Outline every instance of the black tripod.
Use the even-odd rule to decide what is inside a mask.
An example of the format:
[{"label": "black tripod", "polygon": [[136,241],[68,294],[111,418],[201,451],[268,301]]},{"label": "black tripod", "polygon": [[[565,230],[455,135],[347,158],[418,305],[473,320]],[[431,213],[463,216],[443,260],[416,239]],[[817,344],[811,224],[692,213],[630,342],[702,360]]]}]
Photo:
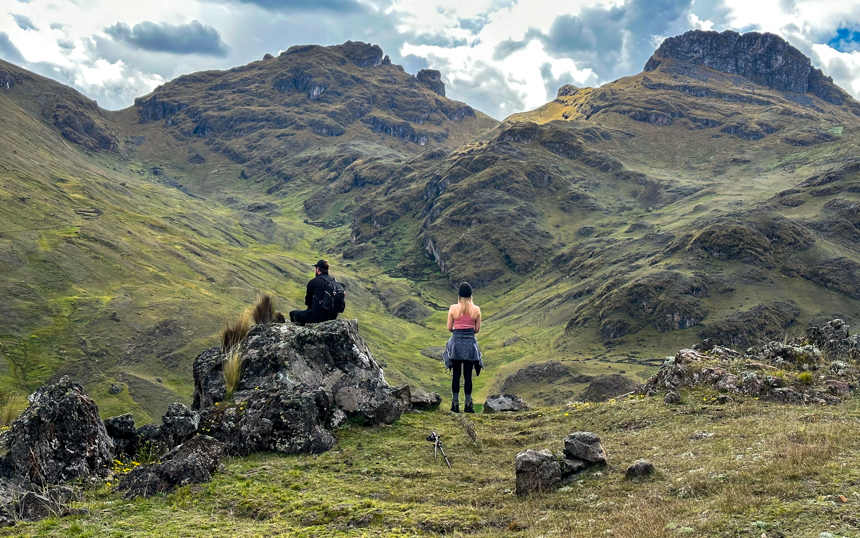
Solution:
[{"label": "black tripod", "polygon": [[449,468],[451,468],[451,464],[446,455],[444,451],[443,445],[439,436],[435,431],[432,431],[426,440],[432,442],[434,447],[434,459],[438,459],[438,454],[440,451],[444,459]]}]

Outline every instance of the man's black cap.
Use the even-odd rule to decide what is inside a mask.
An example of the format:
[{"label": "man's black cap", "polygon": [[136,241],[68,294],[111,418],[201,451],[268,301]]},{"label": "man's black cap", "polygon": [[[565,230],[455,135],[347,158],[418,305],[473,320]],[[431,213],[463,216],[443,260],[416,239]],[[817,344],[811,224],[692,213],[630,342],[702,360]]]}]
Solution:
[{"label": "man's black cap", "polygon": [[328,270],[329,268],[329,263],[325,260],[322,260],[322,259],[312,266],[314,267]]}]

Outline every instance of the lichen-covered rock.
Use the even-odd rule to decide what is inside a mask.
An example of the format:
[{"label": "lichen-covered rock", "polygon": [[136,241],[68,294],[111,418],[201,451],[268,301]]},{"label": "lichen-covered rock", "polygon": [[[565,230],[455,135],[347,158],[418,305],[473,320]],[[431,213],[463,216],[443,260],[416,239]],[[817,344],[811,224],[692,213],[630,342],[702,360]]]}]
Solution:
[{"label": "lichen-covered rock", "polygon": [[[374,423],[390,423],[399,418],[402,408],[398,406],[382,371],[359,334],[356,320],[340,319],[301,327],[293,324],[277,324],[253,329],[242,347],[242,370],[235,397],[240,400],[249,391],[299,387],[322,387],[332,395],[335,406],[349,415],[358,416]],[[198,356],[194,364],[195,391],[193,405],[195,409],[204,409],[224,400],[226,393],[222,371],[223,355],[214,347]]]},{"label": "lichen-covered rock", "polygon": [[553,490],[558,486],[561,480],[561,470],[560,465],[551,452],[547,449],[536,451],[529,449],[516,455],[515,467],[516,473],[516,495],[526,495],[535,492],[539,493]]},{"label": "lichen-covered rock", "polygon": [[162,458],[162,463],[169,461],[178,461],[190,459],[194,459],[211,474],[218,468],[220,461],[226,450],[226,445],[210,436],[198,434],[183,444],[178,446],[172,450]]},{"label": "lichen-covered rock", "polygon": [[211,479],[211,475],[218,467],[220,459],[225,451],[225,445],[213,438],[205,435],[197,435],[190,440],[175,448],[162,458],[162,463],[137,467],[124,477],[118,489],[126,492],[126,498],[148,497],[158,493],[166,493],[176,488],[190,484],[207,482]]},{"label": "lichen-covered rock", "polygon": [[1,435],[0,442],[8,451],[3,461],[16,478],[40,484],[58,484],[72,480],[106,476],[112,459],[113,444],[98,413],[98,407],[83,391],[81,386],[65,376],[56,383],[43,386],[29,397],[29,407],[10,424],[10,428]]},{"label": "lichen-covered rock", "polygon": [[584,432],[574,432],[567,436],[564,441],[564,448],[563,453],[568,458],[582,460],[590,463],[601,464],[606,463],[607,456],[600,439],[595,433]]},{"label": "lichen-covered rock", "polygon": [[487,398],[483,407],[483,413],[514,412],[524,411],[529,408],[528,404],[519,396],[508,394],[491,395]]},{"label": "lichen-covered rock", "polygon": [[200,418],[198,414],[187,406],[178,402],[169,405],[167,410],[162,417],[162,425],[160,429],[160,437],[170,449],[180,445],[195,435],[199,426]]},{"label": "lichen-covered rock", "polygon": [[[667,358],[658,372],[637,390],[643,394],[653,395],[667,390],[665,402],[670,403],[681,397],[675,396],[681,388],[708,385],[721,392],[749,396],[784,403],[814,403],[835,404],[852,394],[852,382],[860,373],[860,335],[849,336],[848,326],[838,318],[823,325],[808,328],[805,338],[793,337],[749,348],[743,353],[717,345],[713,339],[707,339],[690,349],[682,349],[673,357]],[[728,396],[720,395],[720,403],[729,402]]]},{"label": "lichen-covered rock", "polygon": [[328,430],[341,424],[346,417],[344,413],[334,407],[332,395],[323,388],[283,387],[252,391],[238,395],[234,403],[216,405],[204,411],[201,426],[201,431],[225,443],[228,451],[233,454],[244,455],[261,451],[276,451],[293,454],[300,453],[323,453],[335,445],[335,438]]},{"label": "lichen-covered rock", "polygon": [[109,418],[104,420],[104,424],[107,432],[114,444],[114,456],[118,458],[123,456],[130,457],[134,456],[137,452],[138,447],[136,431],[133,417],[131,413]]}]

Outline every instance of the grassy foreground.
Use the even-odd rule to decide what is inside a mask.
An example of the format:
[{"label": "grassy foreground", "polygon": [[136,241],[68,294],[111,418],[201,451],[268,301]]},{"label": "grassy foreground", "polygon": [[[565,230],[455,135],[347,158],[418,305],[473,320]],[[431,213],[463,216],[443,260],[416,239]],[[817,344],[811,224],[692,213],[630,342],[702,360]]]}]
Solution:
[{"label": "grassy foreground", "polygon": [[[216,474],[212,483],[186,487],[166,496],[127,501],[114,491],[116,480],[88,489],[76,507],[89,509],[89,515],[50,519],[0,530],[0,536],[154,537],[287,536],[598,536],[645,537],[712,536],[860,536],[857,506],[860,501],[860,470],[856,465],[860,444],[860,408],[856,398],[836,407],[786,406],[745,399],[718,404],[714,392],[684,392],[682,405],[664,406],[661,397],[635,397],[599,404],[578,404],[541,408],[519,415],[455,415],[441,411],[405,415],[391,427],[364,428],[353,424],[336,432],[339,444],[321,456],[285,456],[270,454],[226,460],[226,472]],[[561,450],[565,435],[580,429],[598,433],[609,455],[609,465],[588,471],[554,493],[523,498],[515,496],[514,456],[525,448]],[[652,477],[635,481],[624,479],[627,466],[640,458],[648,458],[658,470]],[[424,440],[433,429],[440,434],[454,468],[433,459],[432,445]]]}]

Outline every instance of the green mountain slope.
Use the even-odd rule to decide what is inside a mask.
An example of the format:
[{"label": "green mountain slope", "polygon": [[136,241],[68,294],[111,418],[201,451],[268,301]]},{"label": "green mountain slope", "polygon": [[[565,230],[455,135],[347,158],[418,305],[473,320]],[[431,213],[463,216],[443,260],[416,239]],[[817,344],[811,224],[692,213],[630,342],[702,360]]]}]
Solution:
[{"label": "green mountain slope", "polygon": [[[447,380],[437,359],[445,338],[445,306],[455,299],[452,284],[469,279],[486,316],[480,339],[489,367],[475,385],[479,396],[499,390],[508,376],[533,363],[559,358],[573,376],[619,373],[641,382],[666,353],[708,336],[741,347],[832,316],[860,320],[858,229],[858,105],[786,42],[770,34],[693,32],[665,41],[642,73],[595,88],[562,87],[554,102],[498,123],[464,104],[447,99],[438,72],[424,71],[414,77],[391,65],[377,46],[349,42],[335,47],[302,46],[229,71],[197,73],[167,83],[122,112],[105,112],[73,90],[0,62],[0,106],[4,152],[0,157],[4,219],[1,234],[7,323],[0,336],[5,390],[28,390],[53,374],[75,372],[110,412],[128,409],[155,418],[170,400],[190,397],[190,359],[217,340],[217,331],[261,291],[274,292],[283,311],[298,306],[311,261],[326,256],[350,287],[349,317],[355,317],[393,382],[409,382],[445,394]],[[533,400],[564,402],[584,389],[583,382],[564,387],[550,379],[510,388]],[[116,383],[122,392],[105,394]]]},{"label": "green mountain slope", "polygon": [[[49,378],[70,373],[98,398],[104,416],[131,410],[140,424],[159,417],[170,402],[191,400],[191,360],[202,350],[216,344],[220,325],[235,318],[259,291],[273,292],[282,311],[300,307],[313,259],[333,254],[323,246],[334,232],[305,223],[301,199],[269,196],[231,174],[228,180],[218,168],[231,162],[215,155],[205,175],[209,190],[196,195],[163,160],[146,153],[147,146],[123,135],[122,115],[102,112],[93,103],[72,90],[4,63],[0,72],[15,82],[0,94],[0,198],[0,260],[3,270],[3,327],[0,334],[0,389],[4,394],[27,393]],[[411,296],[409,284],[369,270],[360,275],[336,264],[336,275],[350,286],[350,303],[346,314],[359,318],[378,358],[398,357],[400,365],[386,369],[391,382],[401,382],[437,364],[417,352],[442,336],[390,315],[376,287],[386,290],[386,300]],[[80,144],[81,138],[51,120],[52,110],[63,107],[79,111],[76,134],[105,132],[119,143],[108,147]],[[403,356],[421,356],[426,364],[412,366]]]}]

